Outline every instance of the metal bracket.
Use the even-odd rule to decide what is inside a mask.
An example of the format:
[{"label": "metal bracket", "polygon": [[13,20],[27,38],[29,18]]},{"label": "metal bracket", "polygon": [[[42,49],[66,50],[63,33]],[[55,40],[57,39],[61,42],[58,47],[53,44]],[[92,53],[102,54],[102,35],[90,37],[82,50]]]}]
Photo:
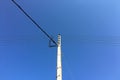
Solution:
[{"label": "metal bracket", "polygon": [[55,45],[50,39],[49,41],[49,47],[57,47],[57,45]]}]

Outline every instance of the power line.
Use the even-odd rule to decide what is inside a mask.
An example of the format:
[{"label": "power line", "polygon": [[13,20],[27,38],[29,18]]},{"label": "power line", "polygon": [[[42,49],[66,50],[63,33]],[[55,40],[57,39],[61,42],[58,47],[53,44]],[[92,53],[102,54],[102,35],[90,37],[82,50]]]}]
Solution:
[{"label": "power line", "polygon": [[52,37],[50,37],[50,36],[47,32],[43,30],[39,24],[29,15],[27,14],[29,13],[25,12],[25,10],[16,2],[14,1],[16,0],[12,0],[12,2],[25,14],[37,27],[50,39],[57,47],[57,44],[55,40],[54,41]]}]

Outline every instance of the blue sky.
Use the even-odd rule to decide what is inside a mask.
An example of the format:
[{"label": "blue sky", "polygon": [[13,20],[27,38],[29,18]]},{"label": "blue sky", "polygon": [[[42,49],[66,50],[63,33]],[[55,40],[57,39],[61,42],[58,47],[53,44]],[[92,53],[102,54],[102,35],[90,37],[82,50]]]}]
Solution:
[{"label": "blue sky", "polygon": [[[16,0],[41,26],[45,30],[52,36],[57,40],[57,34],[61,34],[62,38],[62,42],[63,74],[63,80],[120,80],[120,4],[120,0],[32,0],[28,1],[22,0]],[[56,80],[56,48],[48,48],[48,40],[46,36],[33,24],[31,22],[10,0],[1,0],[0,3],[0,80]]]}]

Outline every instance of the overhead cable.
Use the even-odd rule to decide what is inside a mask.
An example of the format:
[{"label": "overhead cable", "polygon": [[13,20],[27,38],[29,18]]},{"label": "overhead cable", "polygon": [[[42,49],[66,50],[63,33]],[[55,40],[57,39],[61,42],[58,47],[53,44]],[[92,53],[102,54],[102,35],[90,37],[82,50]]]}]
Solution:
[{"label": "overhead cable", "polygon": [[14,0],[11,1],[25,14],[37,27],[50,39],[57,47],[57,44],[55,40],[54,41],[52,37],[50,37],[50,36],[47,32],[43,30],[39,24],[29,15],[27,14],[29,13],[25,12],[25,10]]}]

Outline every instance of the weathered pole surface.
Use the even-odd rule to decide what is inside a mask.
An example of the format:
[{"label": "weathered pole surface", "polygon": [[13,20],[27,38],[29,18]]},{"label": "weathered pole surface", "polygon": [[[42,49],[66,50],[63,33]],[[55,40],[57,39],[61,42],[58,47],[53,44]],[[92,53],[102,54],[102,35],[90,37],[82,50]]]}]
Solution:
[{"label": "weathered pole surface", "polygon": [[61,36],[62,35],[58,34],[58,40],[57,53],[57,77],[56,75],[57,79],[58,80],[62,80],[62,61],[61,57],[62,59],[61,54]]}]

